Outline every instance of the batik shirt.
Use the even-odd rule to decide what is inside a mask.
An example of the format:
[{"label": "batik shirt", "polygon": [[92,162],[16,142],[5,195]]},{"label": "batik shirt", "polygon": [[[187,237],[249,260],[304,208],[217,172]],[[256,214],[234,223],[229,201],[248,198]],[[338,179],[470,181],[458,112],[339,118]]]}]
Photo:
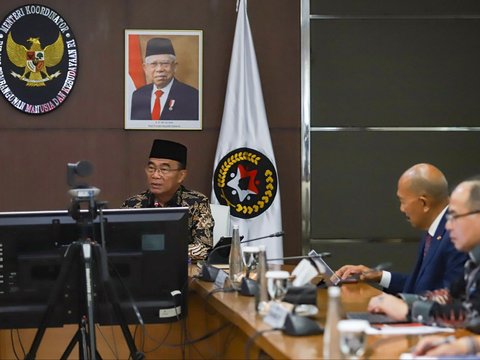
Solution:
[{"label": "batik shirt", "polygon": [[[205,259],[213,244],[213,233],[214,221],[211,212],[209,200],[204,194],[193,190],[189,190],[181,185],[172,198],[166,203],[164,207],[189,207],[189,213],[188,224],[191,237],[188,247],[188,255],[191,260],[195,261]],[[126,200],[121,206],[125,208],[147,208],[162,207],[155,200],[154,194],[147,190]]]},{"label": "batik shirt", "polygon": [[480,333],[480,246],[478,246],[469,253],[470,258],[465,264],[464,276],[452,284],[449,289],[441,289],[429,292],[422,295],[400,294],[409,306],[411,314],[411,320],[421,322],[438,324],[443,326],[464,327],[473,332]]}]

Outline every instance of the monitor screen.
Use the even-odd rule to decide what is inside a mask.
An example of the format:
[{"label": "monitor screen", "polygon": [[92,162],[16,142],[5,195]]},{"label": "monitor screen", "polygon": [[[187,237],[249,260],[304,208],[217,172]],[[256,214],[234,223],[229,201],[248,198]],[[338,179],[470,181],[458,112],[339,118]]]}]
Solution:
[{"label": "monitor screen", "polygon": [[[93,242],[92,249],[92,281],[94,297],[95,322],[102,324],[118,324],[119,319],[112,310],[111,300],[106,294],[104,283],[100,275],[103,261],[100,255],[101,231],[99,215],[94,219],[93,224],[79,224],[65,211],[42,211],[38,212],[16,212],[0,213],[0,328],[38,327],[50,300],[54,302],[53,312],[47,321],[49,327],[78,322],[85,309],[86,300],[85,263],[81,244]],[[188,270],[188,208],[157,208],[153,209],[103,209],[104,236],[110,282],[118,299],[122,314],[128,324],[170,322],[185,317]],[[63,265],[68,270],[63,281],[58,278]],[[55,299],[50,296],[57,287],[59,290]]]}]

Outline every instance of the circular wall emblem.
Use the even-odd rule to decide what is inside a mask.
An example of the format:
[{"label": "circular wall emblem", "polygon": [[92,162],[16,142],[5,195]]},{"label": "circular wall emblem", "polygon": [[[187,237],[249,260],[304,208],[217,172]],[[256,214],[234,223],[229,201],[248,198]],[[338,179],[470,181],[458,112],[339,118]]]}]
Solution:
[{"label": "circular wall emblem", "polygon": [[263,154],[255,150],[248,148],[240,148],[232,151],[222,158],[218,164],[214,174],[214,191],[218,201],[222,204],[227,205],[231,207],[231,215],[244,219],[253,218],[261,214],[269,208],[273,202],[277,191],[277,173],[271,161]]},{"label": "circular wall emblem", "polygon": [[4,98],[17,109],[25,113],[37,115],[47,113],[59,107],[65,100],[72,90],[77,76],[78,58],[76,41],[68,24],[57,12],[43,5],[25,5],[14,10],[6,16],[0,24],[0,90]]}]

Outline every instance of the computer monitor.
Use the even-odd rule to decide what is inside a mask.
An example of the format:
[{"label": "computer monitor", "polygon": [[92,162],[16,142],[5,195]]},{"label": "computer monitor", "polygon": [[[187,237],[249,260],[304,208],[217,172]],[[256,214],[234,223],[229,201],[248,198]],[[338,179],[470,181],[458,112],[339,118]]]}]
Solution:
[{"label": "computer monitor", "polygon": [[[157,208],[153,209],[103,209],[105,241],[111,282],[118,296],[121,309],[127,323],[157,323],[175,321],[186,315],[188,264],[188,208]],[[91,225],[79,225],[66,211],[0,212],[0,328],[15,328],[38,327],[47,307],[47,303],[58,278],[67,249],[72,249],[73,244],[88,237],[96,242],[101,243],[100,219],[98,215]],[[78,323],[85,295],[84,264],[82,256],[76,256],[71,263],[68,275],[47,325],[51,327]],[[94,256],[94,267],[95,322],[102,324],[117,324],[119,320],[112,311],[99,275],[100,259]]]}]

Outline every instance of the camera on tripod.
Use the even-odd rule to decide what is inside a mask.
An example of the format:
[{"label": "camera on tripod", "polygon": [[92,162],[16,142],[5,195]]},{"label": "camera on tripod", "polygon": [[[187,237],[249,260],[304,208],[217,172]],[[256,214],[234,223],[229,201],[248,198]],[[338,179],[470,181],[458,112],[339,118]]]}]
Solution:
[{"label": "camera on tripod", "polygon": [[101,190],[89,186],[83,178],[93,173],[90,163],[82,162],[67,165],[67,180],[71,197],[70,210],[27,211],[0,213],[0,246],[3,250],[3,266],[0,270],[0,275],[9,280],[0,285],[0,329],[38,328],[25,359],[31,360],[35,358],[47,328],[76,324],[78,329],[60,358],[67,359],[78,343],[79,359],[101,359],[96,346],[95,324],[120,327],[132,359],[142,359],[145,355],[136,346],[134,335],[143,336],[138,331],[131,335],[128,324],[142,325],[183,321],[187,317],[188,271],[189,211],[188,207],[172,208],[132,208],[102,209],[102,204],[95,200]]},{"label": "camera on tripod", "polygon": [[[72,198],[69,213],[72,217],[74,219],[80,222],[87,223],[92,222],[98,214],[99,207],[106,205],[95,200],[101,190],[95,187],[90,187],[86,182],[78,182],[76,176],[85,177],[91,175],[93,171],[93,167],[91,163],[87,161],[80,161],[76,163],[67,163],[67,183],[70,188],[68,192]],[[86,204],[87,208],[82,210],[82,204]]]}]

